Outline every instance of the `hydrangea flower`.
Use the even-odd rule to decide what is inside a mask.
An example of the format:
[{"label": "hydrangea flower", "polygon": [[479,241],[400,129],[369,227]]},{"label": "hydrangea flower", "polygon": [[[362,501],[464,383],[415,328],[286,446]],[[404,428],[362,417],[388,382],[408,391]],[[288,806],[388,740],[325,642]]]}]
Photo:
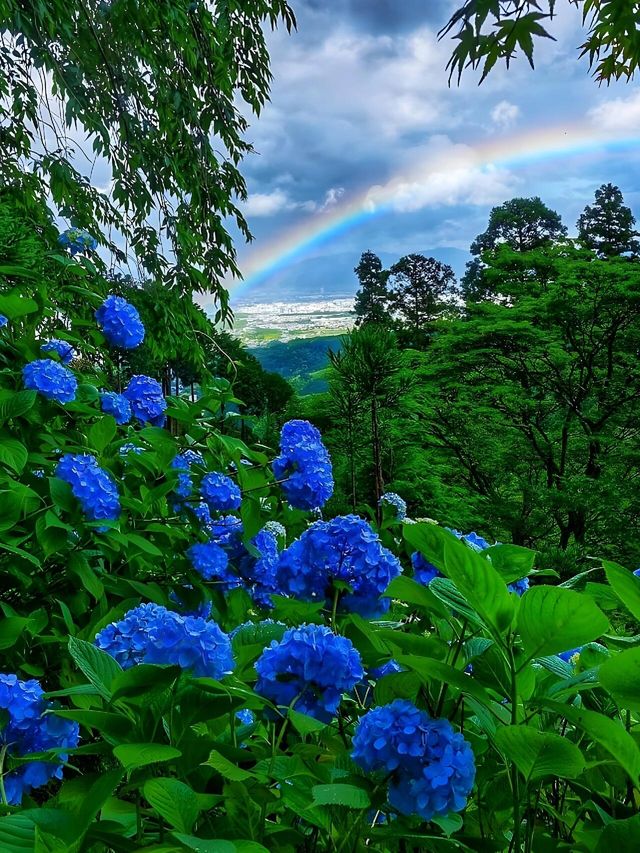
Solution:
[{"label": "hydrangea flower", "polygon": [[387,549],[383,547],[378,536],[367,522],[355,515],[339,516],[328,522],[320,521],[313,524],[295,541],[281,553],[277,572],[279,583],[285,593],[303,600],[325,600],[329,606],[333,598],[332,581],[340,581],[349,585],[353,591],[342,596],[340,603],[341,609],[370,617],[386,612],[390,604],[390,598],[380,598],[392,579],[401,574],[401,566],[397,558]]},{"label": "hydrangea flower", "polygon": [[394,515],[397,520],[400,521],[404,520],[406,516],[407,504],[401,496],[393,492],[385,492],[380,498],[378,504],[382,508],[388,507],[394,511]]},{"label": "hydrangea flower", "polygon": [[377,667],[370,669],[368,673],[369,677],[377,680],[387,675],[399,673],[404,671],[403,667],[394,659],[390,659],[389,661]]},{"label": "hydrangea flower", "polygon": [[238,509],[241,504],[241,493],[237,484],[227,476],[219,472],[213,472],[204,476],[201,483],[200,494],[203,499],[212,511],[224,511]]},{"label": "hydrangea flower", "polygon": [[282,539],[286,541],[287,532],[285,527],[279,521],[271,520],[266,522],[263,529],[272,532],[278,539]]},{"label": "hydrangea flower", "polygon": [[68,342],[58,339],[51,339],[41,345],[40,349],[44,352],[57,352],[61,362],[66,365],[70,363],[77,355],[77,354],[73,347]]},{"label": "hydrangea flower", "polygon": [[633,571],[633,574],[638,577],[640,577],[640,568],[637,568],[637,569]]},{"label": "hydrangea flower", "polygon": [[61,403],[72,402],[75,398],[77,387],[77,381],[72,371],[58,362],[51,359],[39,359],[25,365],[23,369],[23,379],[25,387],[30,390],[36,390],[46,398]]},{"label": "hydrangea flower", "polygon": [[208,505],[201,500],[197,503],[188,505],[190,510],[201,525],[206,531],[209,531],[213,521]]},{"label": "hydrangea flower", "polygon": [[273,606],[271,595],[280,591],[278,581],[277,572],[279,555],[278,550],[277,539],[273,533],[263,528],[251,539],[251,544],[258,552],[259,556],[255,557],[245,550],[245,556],[240,562],[238,567],[240,573],[246,582],[250,584],[250,591],[253,599],[258,605],[268,608]]},{"label": "hydrangea flower", "polygon": [[154,426],[163,426],[165,421],[164,411],[168,407],[163,395],[161,385],[154,379],[145,375],[135,375],[130,380],[123,394],[130,403],[133,415],[142,423],[149,423]]},{"label": "hydrangea flower", "polygon": [[171,463],[172,468],[182,471],[189,471],[192,465],[197,464],[203,466],[205,462],[204,458],[200,452],[188,449],[175,456]]},{"label": "hydrangea flower", "polygon": [[474,550],[479,552],[492,546],[488,543],[485,539],[474,532],[464,534],[459,531],[453,529],[447,528],[447,530],[455,535],[459,539],[465,542]]},{"label": "hydrangea flower", "polygon": [[578,647],[573,649],[562,652],[557,655],[562,660],[573,665],[576,663],[581,651],[582,647]]},{"label": "hydrangea flower", "polygon": [[86,230],[73,227],[66,230],[58,236],[58,243],[64,248],[68,248],[72,257],[80,253],[85,253],[89,251],[94,251],[97,247],[97,240],[90,234]]},{"label": "hydrangea flower", "polygon": [[0,329],[3,328],[8,325],[9,320],[8,319],[5,315],[0,314]]},{"label": "hydrangea flower", "polygon": [[[200,602],[195,610],[189,608],[181,596],[177,591],[172,590],[168,597],[170,602],[175,605],[185,615],[198,617],[206,620],[210,617],[213,609],[213,604],[209,601]],[[185,585],[182,590],[190,592],[194,589],[192,585]]]},{"label": "hydrangea flower", "polygon": [[65,454],[61,459],[56,468],[55,475],[69,484],[73,494],[79,502],[85,515],[91,520],[117,519],[120,513],[120,504],[116,483],[111,474],[100,467],[95,457],[89,454]]},{"label": "hydrangea flower", "polygon": [[232,671],[234,666],[230,639],[215,622],[192,616],[183,616],[156,604],[148,603],[140,605],[126,613],[123,619],[107,626],[96,635],[96,646],[109,654],[125,669],[140,663],[177,665],[199,677],[221,678]]},{"label": "hydrangea flower", "polygon": [[237,711],[235,716],[238,721],[244,725],[251,725],[255,722],[256,718],[254,712],[249,709],[242,709]]},{"label": "hydrangea flower", "polygon": [[431,581],[437,577],[442,577],[442,573],[432,564],[419,552],[414,552],[411,556],[411,561],[415,580],[423,585],[428,586]]},{"label": "hydrangea flower", "polygon": [[101,395],[101,409],[104,413],[112,415],[118,425],[123,425],[128,423],[132,416],[132,411],[130,402],[124,395],[113,392],[103,392]]},{"label": "hydrangea flower", "polygon": [[529,581],[528,577],[525,577],[508,584],[508,591],[514,593],[521,597],[529,588]]},{"label": "hydrangea flower", "polygon": [[334,484],[330,458],[316,427],[304,420],[292,420],[284,424],[281,433],[280,454],[272,464],[274,474],[278,480],[284,480],[281,485],[288,502],[295,508],[306,510],[312,510],[325,504],[333,493]]},{"label": "hydrangea flower", "polygon": [[430,821],[434,815],[443,815],[463,809],[473,786],[475,775],[475,763],[471,747],[461,734],[455,733],[450,723],[443,719],[433,719],[405,699],[396,699],[392,703],[369,710],[359,721],[353,740],[352,759],[366,771],[390,776],[389,791],[389,803],[399,812],[406,815],[416,815]]},{"label": "hydrangea flower", "polygon": [[143,448],[131,442],[127,442],[122,445],[119,450],[120,456],[125,457],[131,452],[138,454],[140,454],[143,452]]},{"label": "hydrangea flower", "polygon": [[229,559],[224,550],[214,540],[206,543],[196,543],[189,548],[186,553],[193,567],[205,580],[219,582],[222,589],[226,590],[234,588],[240,585],[239,581],[228,569]]},{"label": "hydrangea flower", "polygon": [[127,349],[135,348],[141,344],[145,335],[145,330],[137,310],[133,305],[123,298],[112,294],[107,297],[95,313],[97,322],[105,337],[110,345]]},{"label": "hydrangea flower", "polygon": [[321,721],[328,722],[336,715],[343,693],[349,693],[362,678],[364,673],[359,653],[348,638],[335,635],[328,627],[317,625],[304,625],[287,630],[280,641],[272,641],[255,664],[258,680],[255,687],[257,693],[269,699],[278,706],[292,707]]},{"label": "hydrangea flower", "polygon": [[[54,706],[44,699],[42,687],[36,679],[22,681],[14,674],[0,674],[0,708],[4,718],[0,733],[0,743],[10,756],[22,757],[56,748],[75,748],[79,739],[79,724],[45,712]],[[3,783],[8,803],[12,805],[20,805],[24,794],[47,783],[52,779],[62,779],[62,769],[69,756],[62,752],[52,761],[35,761],[22,764],[16,769],[4,773]]]}]

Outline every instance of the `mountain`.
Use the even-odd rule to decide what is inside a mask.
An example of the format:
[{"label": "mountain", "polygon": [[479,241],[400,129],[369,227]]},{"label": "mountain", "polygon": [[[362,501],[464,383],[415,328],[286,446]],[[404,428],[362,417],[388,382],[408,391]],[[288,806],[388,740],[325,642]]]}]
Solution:
[{"label": "mountain", "polygon": [[[232,305],[237,306],[275,301],[286,302],[307,299],[327,299],[353,297],[358,289],[358,283],[354,270],[360,258],[361,252],[344,252],[340,253],[303,258],[270,275],[264,281],[251,285],[234,299],[232,291]],[[430,256],[450,265],[459,280],[463,272],[470,254],[462,250],[450,247],[440,247],[417,252],[426,256]],[[379,252],[378,255],[386,269],[398,261],[400,256],[390,252]]]},{"label": "mountain", "polygon": [[335,351],[339,350],[341,345],[340,338],[336,336],[323,336],[314,338],[294,339],[286,342],[274,341],[248,350],[258,359],[265,370],[278,373],[286,379],[302,394],[318,393],[327,389],[327,383],[323,373],[329,362],[327,353],[329,348]]}]

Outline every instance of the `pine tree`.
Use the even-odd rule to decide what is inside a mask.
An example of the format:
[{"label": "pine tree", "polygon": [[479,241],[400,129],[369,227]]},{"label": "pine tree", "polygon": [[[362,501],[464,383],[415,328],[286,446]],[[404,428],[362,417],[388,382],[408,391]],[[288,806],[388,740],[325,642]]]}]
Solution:
[{"label": "pine tree", "polygon": [[361,285],[356,295],[354,308],[356,315],[356,326],[362,326],[371,323],[387,325],[390,321],[389,306],[389,292],[387,286],[389,273],[383,269],[380,259],[376,254],[370,251],[362,253],[359,264],[354,270]]},{"label": "pine tree", "polygon": [[595,193],[595,204],[586,206],[577,223],[580,239],[584,245],[604,256],[614,256],[630,252],[636,255],[640,250],[640,243],[634,238],[639,234],[635,229],[635,218],[630,208],[624,205],[622,191],[615,185],[608,183],[601,186]]}]

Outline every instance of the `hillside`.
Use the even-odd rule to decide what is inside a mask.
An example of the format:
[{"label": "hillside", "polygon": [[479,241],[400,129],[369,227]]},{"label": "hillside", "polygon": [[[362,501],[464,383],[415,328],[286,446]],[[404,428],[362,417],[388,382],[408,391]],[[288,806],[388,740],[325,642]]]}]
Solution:
[{"label": "hillside", "polygon": [[327,353],[330,348],[336,350],[340,348],[341,337],[337,336],[320,336],[313,338],[298,338],[286,342],[274,341],[262,346],[249,348],[250,352],[258,359],[265,370],[278,373],[292,383],[300,394],[317,393],[327,389],[326,379],[321,375],[328,364],[328,357]]}]

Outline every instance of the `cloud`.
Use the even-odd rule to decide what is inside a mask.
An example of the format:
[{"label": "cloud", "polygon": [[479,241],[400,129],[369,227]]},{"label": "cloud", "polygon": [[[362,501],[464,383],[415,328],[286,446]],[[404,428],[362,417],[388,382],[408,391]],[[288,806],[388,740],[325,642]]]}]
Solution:
[{"label": "cloud", "polygon": [[290,208],[291,202],[287,194],[279,189],[277,189],[272,192],[266,193],[254,193],[250,194],[247,200],[243,205],[243,211],[246,216],[255,217],[262,217],[271,216],[282,211]]},{"label": "cloud", "polygon": [[611,131],[632,131],[640,126],[640,91],[636,91],[631,96],[608,100],[589,110],[588,117],[597,129]]},{"label": "cloud", "polygon": [[521,115],[520,108],[516,105],[506,100],[502,100],[491,111],[490,116],[493,124],[502,129],[507,129],[513,126]]}]

